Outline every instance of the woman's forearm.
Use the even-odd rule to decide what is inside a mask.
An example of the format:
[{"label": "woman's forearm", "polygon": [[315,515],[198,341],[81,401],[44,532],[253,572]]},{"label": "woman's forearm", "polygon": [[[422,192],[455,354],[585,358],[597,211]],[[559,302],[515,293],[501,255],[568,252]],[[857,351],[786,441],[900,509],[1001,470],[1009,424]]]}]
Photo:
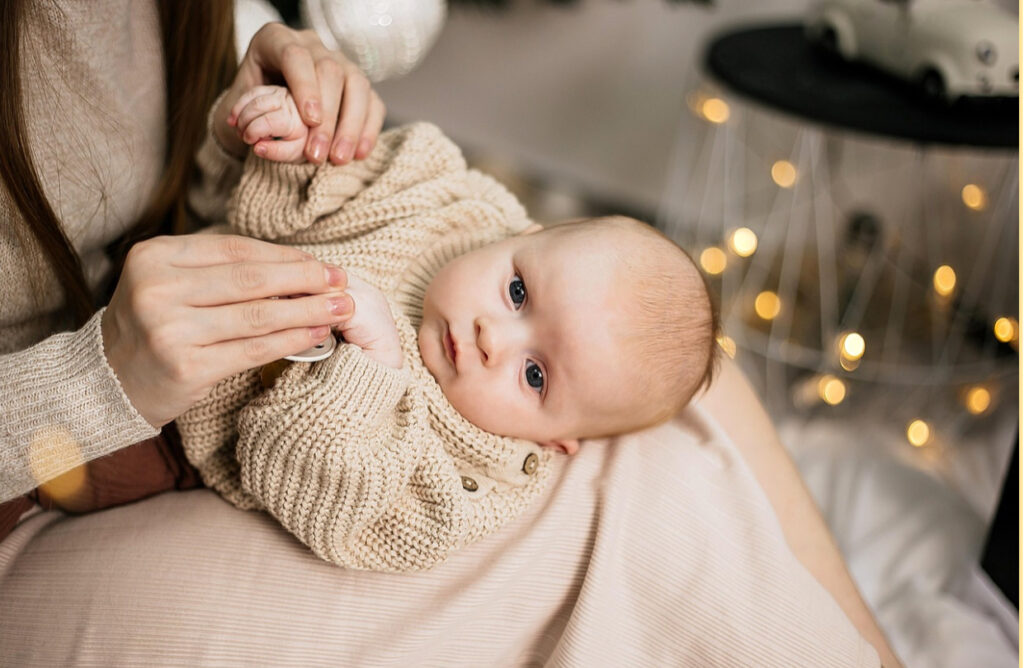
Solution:
[{"label": "woman's forearm", "polygon": [[901,666],[852,579],[835,542],[792,460],[782,445],[764,408],[738,366],[730,360],[724,358],[719,376],[705,395],[698,401],[719,416],[731,415],[741,419],[722,420],[722,427],[730,436],[764,490],[778,518],[786,540],[794,554],[823,587],[827,589],[864,638],[876,648],[883,666],[890,668]]},{"label": "woman's forearm", "polygon": [[100,311],[78,331],[59,333],[20,352],[0,356],[3,382],[3,425],[0,429],[0,502],[13,498],[83,463],[155,435],[157,431],[139,415],[123,392],[117,379],[105,360],[99,328]]}]

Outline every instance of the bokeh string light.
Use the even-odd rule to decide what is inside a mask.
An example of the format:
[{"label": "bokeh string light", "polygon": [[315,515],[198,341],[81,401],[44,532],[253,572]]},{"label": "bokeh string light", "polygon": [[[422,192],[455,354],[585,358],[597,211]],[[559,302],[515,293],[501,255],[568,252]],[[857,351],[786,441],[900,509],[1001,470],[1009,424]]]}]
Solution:
[{"label": "bokeh string light", "polygon": [[983,211],[987,206],[987,194],[981,187],[975,184],[966,184],[961,191],[961,198],[965,206],[975,211]]},{"label": "bokeh string light", "polygon": [[956,287],[957,278],[954,269],[948,265],[942,265],[935,270],[933,277],[933,289],[940,297],[948,297],[953,293]]},{"label": "bokeh string light", "polygon": [[719,247],[712,246],[705,249],[701,252],[699,259],[700,264],[706,273],[713,275],[719,275],[727,268],[727,258],[725,252]]},{"label": "bokeh string light", "polygon": [[821,399],[827,404],[834,406],[839,404],[845,399],[847,391],[846,385],[842,380],[831,374],[827,374],[822,376],[818,383],[818,392]]},{"label": "bokeh string light", "polygon": [[980,415],[985,413],[991,405],[992,399],[991,392],[986,388],[982,386],[975,386],[968,389],[965,396],[964,402],[968,412],[974,415]]},{"label": "bokeh string light", "polygon": [[758,241],[757,235],[750,228],[742,227],[735,230],[729,235],[728,243],[730,250],[737,255],[744,258],[752,256],[757,249]]},{"label": "bokeh string light", "polygon": [[931,437],[931,429],[927,422],[921,419],[915,419],[907,425],[906,435],[908,440],[914,447],[921,447],[928,443]]},{"label": "bokeh string light", "polygon": [[761,318],[765,320],[772,320],[778,316],[781,311],[782,304],[780,299],[776,293],[771,291],[761,291],[755,299],[754,306],[756,314]]},{"label": "bokeh string light", "polygon": [[798,175],[797,171],[794,165],[787,160],[778,160],[771,166],[771,176],[773,181],[781,188],[791,188],[796,182]]}]

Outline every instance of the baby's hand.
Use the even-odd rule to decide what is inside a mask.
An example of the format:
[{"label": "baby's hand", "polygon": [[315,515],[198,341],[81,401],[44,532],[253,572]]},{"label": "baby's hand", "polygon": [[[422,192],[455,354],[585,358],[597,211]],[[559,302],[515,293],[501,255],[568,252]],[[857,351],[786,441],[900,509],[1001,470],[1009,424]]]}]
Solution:
[{"label": "baby's hand", "polygon": [[254,153],[263,158],[280,162],[301,162],[305,160],[303,153],[309,130],[301,118],[293,98],[286,87],[265,85],[254,87],[243,94],[231,110],[227,124],[234,126],[245,143],[253,146]]},{"label": "baby's hand", "polygon": [[401,368],[403,361],[403,354],[397,328],[388,303],[381,291],[349,273],[346,292],[352,297],[355,307],[352,317],[338,328],[346,342],[357,345],[369,356],[382,364],[396,368]]}]

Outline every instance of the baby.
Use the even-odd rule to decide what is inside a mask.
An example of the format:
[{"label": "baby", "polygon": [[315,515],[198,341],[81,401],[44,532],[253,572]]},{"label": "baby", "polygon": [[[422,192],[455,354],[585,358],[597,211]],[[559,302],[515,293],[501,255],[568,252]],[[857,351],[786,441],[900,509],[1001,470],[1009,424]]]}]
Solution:
[{"label": "baby", "polygon": [[387,131],[368,160],[343,166],[279,163],[300,160],[306,131],[285,89],[260,86],[244,96],[233,114],[244,139],[274,161],[250,157],[228,214],[233,231],[298,246],[347,270],[355,314],[340,328],[341,345],[324,361],[292,364],[279,373],[252,371],[227,380],[178,421],[186,453],[208,484],[241,508],[265,508],[324,559],[348,567],[396,571],[428,568],[519,515],[548,485],[553,453],[576,454],[582,439],[618,435],[660,423],[678,412],[711,378],[715,357],[716,315],[703,279],[688,255],[652,227],[622,216],[582,220],[543,229],[532,223],[510,193],[490,178],[466,167],[460,151],[432,125],[416,124]]}]

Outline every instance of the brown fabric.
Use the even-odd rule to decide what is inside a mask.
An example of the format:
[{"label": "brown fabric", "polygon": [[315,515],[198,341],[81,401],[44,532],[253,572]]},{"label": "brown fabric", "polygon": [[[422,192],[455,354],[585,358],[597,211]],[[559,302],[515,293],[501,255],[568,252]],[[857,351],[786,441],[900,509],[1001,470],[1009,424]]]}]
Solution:
[{"label": "brown fabric", "polygon": [[[189,489],[201,486],[198,473],[186,460],[176,428],[172,422],[158,435],[82,465],[84,472],[73,470],[44,486],[37,489],[35,493],[41,506],[47,510],[56,509],[75,514],[86,513],[137,501],[165,491]],[[73,493],[57,497],[50,491],[65,488],[60,483],[62,478],[77,477],[81,482],[76,485]]]},{"label": "brown fabric", "polygon": [[27,494],[0,504],[0,542],[2,542],[11,532],[17,524],[19,519],[23,513],[33,507],[34,502],[28,493]]}]

